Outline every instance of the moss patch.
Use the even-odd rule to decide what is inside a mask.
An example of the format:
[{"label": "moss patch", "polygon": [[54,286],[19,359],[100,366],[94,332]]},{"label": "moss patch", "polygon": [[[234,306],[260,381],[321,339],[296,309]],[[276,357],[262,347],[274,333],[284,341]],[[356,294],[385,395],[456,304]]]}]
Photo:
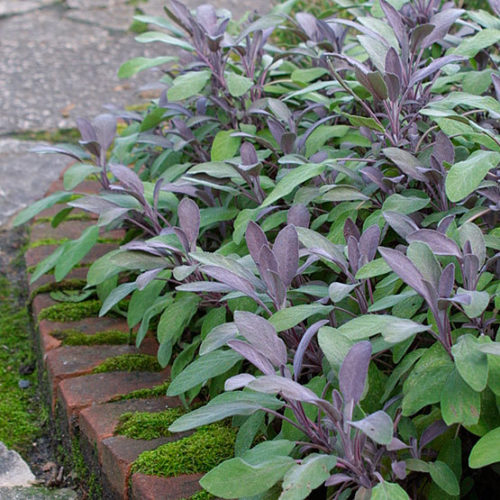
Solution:
[{"label": "moss patch", "polygon": [[58,282],[54,282],[42,285],[34,290],[30,296],[30,300],[33,300],[34,297],[42,293],[49,293],[53,291],[68,290],[80,290],[84,288],[87,284],[86,280],[80,279],[69,279]]},{"label": "moss patch", "polygon": [[120,395],[115,397],[110,401],[117,401],[133,399],[138,399],[158,397],[165,395],[169,386],[170,382],[167,381],[151,388],[145,389],[139,389],[126,394]]},{"label": "moss patch", "polygon": [[77,128],[66,128],[64,129],[57,129],[41,131],[31,131],[15,132],[10,136],[20,140],[42,141],[54,143],[65,142],[77,144],[80,138],[80,134]]},{"label": "moss patch", "polygon": [[129,372],[134,371],[161,371],[162,369],[157,360],[156,357],[143,354],[124,354],[113,357],[107,359],[97,367],[93,369],[92,373],[99,373],[121,371],[125,371]]},{"label": "moss patch", "polygon": [[149,440],[172,435],[168,428],[177,418],[186,413],[186,409],[179,407],[159,412],[132,412],[121,415],[115,434],[123,435],[133,439],[144,439]]},{"label": "moss patch", "polygon": [[53,305],[46,308],[41,311],[38,318],[39,321],[44,319],[55,322],[68,322],[81,320],[90,317],[97,316],[101,308],[102,304],[99,300],[89,300],[76,303],[62,303]]},{"label": "moss patch", "polygon": [[188,500],[208,500],[210,499],[217,498],[204,490],[203,490],[188,498],[190,499]]},{"label": "moss patch", "polygon": [[169,477],[183,474],[206,473],[222,462],[234,456],[234,447],[236,435],[236,429],[216,424],[201,428],[192,435],[161,446],[154,450],[143,452],[134,463],[132,467],[132,472],[140,472],[145,474]]},{"label": "moss patch", "polygon": [[[43,239],[36,240],[32,242],[31,241],[27,248],[35,248],[43,246],[57,245],[61,245],[71,240],[68,238],[54,239],[56,238],[41,238]],[[117,244],[121,243],[122,239],[100,237],[97,239],[97,243],[104,244]]]},{"label": "moss patch", "polygon": [[[34,399],[37,391],[37,383],[36,370],[30,374],[20,374],[20,371],[30,371],[30,367],[35,367],[35,359],[30,334],[30,322],[28,310],[19,294],[19,290],[11,286],[5,276],[0,273],[0,422],[5,423],[0,425],[0,441],[4,442],[6,446],[22,452],[26,451],[33,441],[40,433],[43,422],[42,409],[38,402]],[[21,389],[18,384],[21,379],[29,381],[30,385],[27,389]]]},{"label": "moss patch", "polygon": [[87,346],[94,345],[114,345],[133,344],[135,341],[135,333],[129,334],[129,333],[117,330],[111,330],[99,332],[91,335],[82,333],[77,330],[68,329],[51,334],[56,338],[62,341],[63,345],[83,345]]},{"label": "moss patch", "polygon": [[[73,214],[71,213],[65,217],[63,221],[88,221],[95,220],[94,218],[86,213],[75,213]],[[31,222],[33,224],[50,223],[54,220],[54,216],[47,216],[45,217],[39,217]]]}]

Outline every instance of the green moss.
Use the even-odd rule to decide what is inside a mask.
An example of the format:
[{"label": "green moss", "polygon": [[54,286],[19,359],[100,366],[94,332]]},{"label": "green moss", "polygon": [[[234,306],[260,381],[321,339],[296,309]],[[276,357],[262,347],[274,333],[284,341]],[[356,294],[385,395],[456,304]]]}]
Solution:
[{"label": "green moss", "polygon": [[143,354],[125,354],[112,357],[107,359],[97,367],[93,369],[93,373],[99,373],[121,371],[161,371],[162,368],[157,361],[156,357]]},{"label": "green moss", "polygon": [[168,477],[184,474],[204,473],[209,471],[225,460],[233,456],[236,433],[235,429],[217,424],[212,425],[201,428],[193,434],[177,441],[171,442],[161,446],[154,450],[143,452],[133,464],[132,471],[152,475],[156,475]]},{"label": "green moss", "polygon": [[188,498],[190,499],[188,500],[207,500],[215,498],[217,498],[204,490],[203,490]]},{"label": "green moss", "polygon": [[[95,473],[90,471],[87,465],[84,457],[81,451],[80,443],[78,438],[72,438],[71,443],[71,460],[68,460],[64,449],[62,449],[62,456],[63,462],[67,468],[73,471],[77,475],[78,479],[84,483],[87,498],[92,499],[99,499],[103,498],[103,493],[101,485]],[[61,449],[59,449],[59,453],[61,454]]]},{"label": "green moss", "polygon": [[167,381],[151,388],[145,389],[139,389],[126,394],[117,396],[112,399],[112,401],[117,401],[133,399],[138,399],[158,397],[165,395],[170,383],[171,382]]},{"label": "green moss", "polygon": [[[36,400],[37,390],[37,380],[36,369],[31,375],[20,375],[19,371],[22,366],[28,366],[36,364],[30,334],[30,317],[21,295],[22,291],[12,286],[4,275],[0,272],[0,421],[6,425],[0,425],[0,441],[22,453],[28,449],[39,434],[45,418],[40,402]],[[28,380],[31,385],[26,389],[21,389],[18,384],[20,379]]]},{"label": "green moss", "polygon": [[24,131],[11,134],[12,137],[22,140],[41,141],[55,143],[64,142],[77,144],[80,138],[80,134],[77,128],[65,128],[63,129],[57,129],[41,131]]},{"label": "green moss", "polygon": [[[95,220],[91,216],[87,214],[82,212],[83,213],[76,213],[67,215],[64,219],[64,221],[88,221]],[[50,223],[55,219],[52,215],[47,217],[39,217],[32,222],[33,224]]]},{"label": "green moss", "polygon": [[80,290],[84,288],[87,284],[86,280],[80,279],[68,279],[59,282],[55,282],[49,283],[42,285],[33,291],[30,297],[30,301],[36,296],[43,293],[49,293],[53,291],[66,290]]},{"label": "green moss", "polygon": [[[52,238],[42,238],[34,241],[29,244],[28,248],[35,248],[43,246],[57,245],[61,245],[66,242],[71,240],[67,238],[56,239]],[[97,243],[104,244],[117,244],[121,243],[122,239],[100,237],[97,239]]]},{"label": "green moss", "polygon": [[96,333],[91,335],[82,333],[80,331],[71,329],[60,331],[53,334],[52,335],[62,341],[63,345],[112,345],[133,344],[135,341],[135,333],[129,333],[117,330],[109,330]]},{"label": "green moss", "polygon": [[168,428],[177,418],[186,413],[186,409],[179,407],[159,412],[142,412],[126,413],[120,416],[120,420],[114,434],[122,435],[134,439],[144,439],[149,440],[172,435]]},{"label": "green moss", "polygon": [[88,300],[77,303],[61,303],[50,306],[41,311],[38,318],[40,320],[44,319],[55,322],[61,322],[78,321],[90,317],[97,316],[100,310],[102,303],[98,300]]}]

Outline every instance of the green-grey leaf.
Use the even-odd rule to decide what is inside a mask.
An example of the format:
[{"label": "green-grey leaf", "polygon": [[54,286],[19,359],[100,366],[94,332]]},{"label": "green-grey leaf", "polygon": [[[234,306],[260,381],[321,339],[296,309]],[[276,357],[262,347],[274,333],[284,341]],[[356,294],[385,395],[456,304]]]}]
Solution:
[{"label": "green-grey leaf", "polygon": [[239,457],[228,460],[219,465],[204,476],[200,481],[200,485],[210,493],[218,497],[230,499],[254,496],[264,492],[270,488],[295,464],[295,460],[287,455],[282,457],[273,457],[256,465],[252,465]]},{"label": "green-grey leaf", "polygon": [[466,290],[460,287],[457,290],[457,294],[464,294],[468,295],[471,299],[471,304],[462,304],[465,314],[470,318],[475,318],[480,316],[484,311],[487,307],[490,300],[490,295],[485,291],[476,291]]},{"label": "green-grey leaf", "polygon": [[212,72],[208,70],[204,70],[202,71],[192,71],[181,75],[175,78],[172,85],[167,92],[168,101],[178,101],[198,94],[203,89],[210,78]]},{"label": "green-grey leaf", "polygon": [[500,30],[496,29],[481,29],[478,33],[471,37],[465,38],[456,48],[451,51],[453,54],[462,55],[472,59],[480,50],[494,45],[500,41]]},{"label": "green-grey leaf", "polygon": [[349,422],[350,425],[360,430],[378,444],[388,445],[392,440],[393,436],[393,423],[391,417],[383,411],[377,411],[361,420]]},{"label": "green-grey leaf", "polygon": [[411,416],[423,407],[440,401],[442,390],[449,375],[454,367],[453,363],[448,355],[441,345],[436,343],[424,353],[410,373],[403,386],[403,395],[402,410],[404,416]]},{"label": "green-grey leaf", "polygon": [[480,394],[472,389],[462,378],[455,368],[450,374],[443,388],[441,399],[441,410],[443,419],[448,426],[457,423],[464,425],[474,425],[478,423],[481,408],[480,403]]},{"label": "green-grey leaf", "polygon": [[237,154],[242,138],[230,136],[235,131],[231,130],[224,130],[217,133],[213,141],[211,151],[211,160],[214,162],[232,159]]},{"label": "green-grey leaf", "polygon": [[253,81],[249,78],[232,72],[226,73],[226,80],[230,94],[234,97],[240,97],[244,95],[253,85]]},{"label": "green-grey leaf", "polygon": [[205,355],[198,358],[192,363],[170,383],[167,393],[170,396],[176,396],[184,393],[190,389],[207,381],[207,380],[222,374],[234,366],[238,361],[242,359],[239,354],[231,350],[222,351],[223,350],[213,351]]},{"label": "green-grey leaf", "polygon": [[269,321],[276,329],[279,332],[292,328],[309,317],[315,314],[319,314],[325,316],[334,308],[331,306],[327,306],[319,304],[303,304],[282,309],[273,314],[269,319]]},{"label": "green-grey leaf", "polygon": [[322,484],[330,475],[330,470],[336,465],[336,457],[327,455],[323,455],[314,453],[306,457],[300,465],[296,464],[287,471],[284,477],[282,486],[283,490],[278,500],[301,500],[307,498],[311,492]]},{"label": "green-grey leaf", "polygon": [[398,484],[386,482],[384,482],[378,484],[372,489],[371,500],[410,500],[410,498],[406,492]]},{"label": "green-grey leaf", "polygon": [[378,258],[369,262],[361,267],[358,271],[355,276],[356,279],[367,279],[379,276],[391,272],[391,268],[388,265],[383,258]]},{"label": "green-grey leaf", "polygon": [[500,426],[483,435],[473,447],[469,456],[469,466],[474,469],[480,468],[500,461]]},{"label": "green-grey leaf", "polygon": [[476,338],[469,334],[460,336],[456,344],[452,346],[452,352],[457,370],[468,385],[476,391],[480,391],[484,390],[487,384],[488,376],[488,366],[487,355],[479,350],[480,344]]},{"label": "green-grey leaf", "polygon": [[122,64],[118,71],[118,78],[128,78],[144,70],[164,64],[173,61],[177,60],[177,58],[172,56],[161,56],[153,58],[138,57],[131,59],[126,62]]},{"label": "green-grey leaf", "polygon": [[445,188],[448,199],[453,202],[458,202],[474,191],[479,185],[489,171],[497,166],[500,159],[500,153],[491,151],[479,150],[471,154],[468,159],[454,164],[449,171],[445,183]]},{"label": "green-grey leaf", "polygon": [[71,190],[81,183],[85,178],[91,174],[101,172],[101,168],[92,165],[80,163],[77,163],[72,165],[64,172],[63,183],[65,190]]},{"label": "green-grey leaf", "polygon": [[459,495],[460,491],[459,484],[455,475],[448,465],[443,462],[439,461],[429,462],[429,472],[434,482],[443,490],[450,495],[454,496]]},{"label": "green-grey leaf", "polygon": [[321,174],[326,169],[325,165],[311,164],[305,164],[291,170],[280,180],[266,198],[261,205],[261,208],[268,206],[284,197],[292,192],[295,188],[304,183],[308,180]]},{"label": "green-grey leaf", "polygon": [[99,313],[99,317],[104,315],[121,300],[131,293],[137,288],[137,284],[134,282],[130,283],[124,283],[113,289],[109,295],[106,298],[103,304]]},{"label": "green-grey leaf", "polygon": [[40,212],[58,203],[62,203],[68,201],[73,195],[73,193],[68,193],[60,191],[48,196],[42,199],[37,201],[28,207],[22,210],[15,218],[13,222],[13,226],[18,226],[26,222],[36,215]]},{"label": "green-grey leaf", "polygon": [[59,260],[56,265],[54,274],[56,281],[62,280],[71,270],[77,263],[79,263],[97,242],[99,232],[99,228],[96,226],[90,226],[84,230],[79,238],[67,244]]}]

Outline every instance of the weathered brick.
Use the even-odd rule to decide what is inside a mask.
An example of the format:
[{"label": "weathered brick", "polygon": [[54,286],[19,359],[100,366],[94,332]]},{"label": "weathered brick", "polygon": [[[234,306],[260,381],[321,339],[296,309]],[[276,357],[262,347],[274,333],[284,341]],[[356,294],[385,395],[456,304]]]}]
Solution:
[{"label": "weathered brick", "polygon": [[162,396],[162,397],[143,399],[133,399],[93,405],[82,410],[79,415],[79,424],[80,432],[93,447],[98,447],[100,442],[104,439],[113,436],[114,431],[121,415],[128,412],[159,412],[171,407],[177,407],[181,404],[179,399]]},{"label": "weathered brick", "polygon": [[149,440],[140,440],[132,439],[122,436],[113,436],[103,440],[102,445],[99,450],[99,459],[105,490],[112,493],[112,497],[125,500],[128,499],[128,482],[130,474],[130,470],[133,463],[142,452],[155,449],[159,446],[177,438],[174,437],[168,437]]},{"label": "weathered brick", "polygon": [[[98,194],[101,190],[101,184],[98,182],[90,180],[87,180],[80,183],[74,190],[75,192],[89,194]],[[62,178],[61,178],[52,182],[46,194],[46,196],[54,193],[60,191],[65,191],[65,190]]]},{"label": "weathered brick", "polygon": [[198,482],[204,474],[185,475],[167,478],[155,476],[151,476],[139,473],[132,474],[130,493],[130,500],[176,500],[190,497],[202,489]]},{"label": "weathered brick", "polygon": [[91,373],[94,368],[110,357],[126,354],[135,354],[140,351],[134,346],[128,345],[98,345],[96,346],[63,346],[57,349],[52,350],[46,354],[45,361],[49,377],[49,381],[53,395],[53,402],[55,405],[55,397],[57,385],[63,380],[69,378]]},{"label": "weathered brick", "polygon": [[[46,274],[37,279],[35,282],[31,283],[31,276],[33,275],[28,274],[29,288],[29,292],[31,296],[39,287],[48,284],[56,283],[55,279],[53,274]],[[88,269],[86,268],[75,268],[63,279],[66,280],[78,279],[81,280],[86,280]]]},{"label": "weathered brick", "polygon": [[[26,267],[36,266],[41,261],[51,255],[56,249],[58,245],[45,245],[34,248],[30,248],[25,254]],[[80,264],[87,265],[91,263],[112,250],[113,250],[119,247],[115,244],[107,244],[104,243],[100,244],[96,244],[82,260]]]},{"label": "weathered brick", "polygon": [[[77,221],[71,221],[63,222],[54,228],[49,222],[43,222],[33,225],[31,229],[30,238],[31,242],[46,239],[54,239],[59,240],[64,238],[73,239],[73,240],[79,238],[85,229],[95,223],[92,221]],[[119,229],[110,231],[108,231],[104,228],[100,228],[100,236],[104,238],[114,239],[118,240],[124,237],[124,231]]]},{"label": "weathered brick", "polygon": [[[123,320],[118,318],[106,317],[99,318],[95,317],[92,317],[81,320],[72,322],[53,322],[46,320],[41,320],[38,325],[38,329],[40,336],[41,347],[45,354],[52,349],[61,345],[61,341],[51,335],[57,332],[66,330],[73,329],[85,334],[90,335],[108,330],[119,330],[125,332],[129,331],[127,323]],[[157,348],[146,344],[148,346],[144,348],[145,353],[150,353]]]},{"label": "weathered brick", "polygon": [[114,372],[81,376],[63,380],[58,387],[57,396],[66,412],[69,419],[78,415],[79,411],[93,404],[108,402],[115,397],[120,395],[127,394],[135,390],[150,388],[160,384],[168,378],[168,371],[160,372]]},{"label": "weathered brick", "polygon": [[31,304],[31,308],[34,319],[37,320],[39,315],[42,310],[58,303],[52,299],[49,294],[38,294],[33,300]]}]

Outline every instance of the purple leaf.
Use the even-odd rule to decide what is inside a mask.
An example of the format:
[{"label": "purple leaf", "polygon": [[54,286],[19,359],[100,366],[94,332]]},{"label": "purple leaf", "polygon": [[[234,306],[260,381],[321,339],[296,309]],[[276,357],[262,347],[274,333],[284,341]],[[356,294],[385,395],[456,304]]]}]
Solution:
[{"label": "purple leaf", "polygon": [[88,154],[81,149],[81,156],[74,151],[74,148],[67,148],[61,145],[62,146],[38,146],[30,149],[30,151],[42,154],[52,153],[57,154],[63,154],[72,158],[80,162],[84,156],[88,156]]},{"label": "purple leaf", "polygon": [[398,54],[392,46],[387,52],[385,62],[385,69],[386,73],[390,73],[395,75],[401,81],[403,76],[403,72],[402,68],[401,61]]},{"label": "purple leaf", "polygon": [[444,66],[451,63],[465,60],[464,56],[453,55],[449,55],[434,60],[433,62],[427,65],[423,68],[415,72],[412,76],[409,82],[409,87],[413,87],[417,83],[423,80],[438,71]]},{"label": "purple leaf", "polygon": [[310,220],[310,214],[307,208],[304,204],[295,204],[288,210],[287,219],[288,224],[291,224],[295,226],[308,228]]},{"label": "purple leaf", "polygon": [[248,249],[252,258],[256,264],[259,264],[260,253],[262,249],[265,245],[268,245],[268,241],[266,236],[262,229],[254,221],[250,221],[247,226],[245,237]]},{"label": "purple leaf", "polygon": [[189,243],[190,251],[196,251],[196,242],[199,234],[200,222],[200,212],[196,203],[189,198],[183,198],[178,206],[178,214],[180,227],[186,236]]},{"label": "purple leaf", "polygon": [[299,12],[301,13],[296,14],[296,19],[300,26],[304,31],[310,40],[317,42],[322,40],[321,39],[317,24],[316,18],[311,14],[303,12]]},{"label": "purple leaf", "polygon": [[174,227],[173,229],[186,253],[189,253],[191,250],[189,241],[186,235],[183,230],[177,227]]},{"label": "purple leaf", "polygon": [[215,35],[217,31],[217,17],[216,12],[213,6],[207,4],[203,4],[198,6],[196,10],[196,19],[199,23],[206,31],[210,35]]},{"label": "purple leaf", "polygon": [[337,473],[332,475],[324,482],[325,486],[335,486],[346,482],[350,482],[354,480],[351,477],[346,474],[341,473]]},{"label": "purple leaf", "polygon": [[450,139],[440,130],[436,136],[433,150],[433,154],[440,163],[446,162],[452,164],[454,163],[455,154],[453,145]]},{"label": "purple leaf", "polygon": [[421,295],[425,298],[429,298],[429,294],[424,282],[423,277],[419,271],[411,261],[411,260],[399,251],[387,248],[379,247],[379,252],[392,270],[408,285],[416,290]]},{"label": "purple leaf", "polygon": [[103,150],[107,151],[111,145],[115,137],[116,133],[117,122],[115,116],[111,114],[101,114],[96,117],[93,121],[97,141]]},{"label": "purple leaf", "polygon": [[386,16],[390,26],[391,26],[401,47],[406,48],[408,44],[407,37],[407,30],[404,25],[402,17],[396,10],[395,8],[384,0],[380,0],[380,5]]},{"label": "purple leaf", "polygon": [[452,294],[455,277],[455,266],[453,263],[449,263],[444,269],[439,280],[438,295],[441,298],[449,298]]},{"label": "purple leaf", "polygon": [[385,411],[377,411],[369,415],[361,420],[348,422],[350,425],[362,431],[367,436],[378,444],[386,445],[390,444],[393,438],[393,423],[391,418]]},{"label": "purple leaf", "polygon": [[243,142],[240,148],[240,154],[243,166],[253,166],[258,164],[259,162],[255,148],[252,143],[248,142]]},{"label": "purple leaf", "polygon": [[143,197],[144,191],[144,187],[142,182],[135,172],[131,169],[125,166],[121,165],[113,164],[115,165],[110,165],[110,169],[113,174],[126,188],[135,193]]},{"label": "purple leaf", "polygon": [[296,381],[299,379],[302,368],[303,360],[304,355],[313,337],[321,327],[329,323],[329,320],[321,320],[316,322],[308,328],[305,332],[302,337],[295,353],[293,364],[294,374],[294,378]]},{"label": "purple leaf", "polygon": [[379,226],[375,224],[371,226],[366,230],[364,231],[359,240],[359,251],[361,256],[365,258],[365,263],[369,262],[373,260],[376,254],[381,232]]},{"label": "purple leaf", "polygon": [[410,447],[394,436],[390,443],[386,446],[387,450],[392,451],[398,451],[403,449],[407,449]]},{"label": "purple leaf", "polygon": [[145,272],[139,275],[136,280],[137,288],[139,290],[143,290],[149,283],[153,281],[156,277],[163,269],[164,268],[157,268]]},{"label": "purple leaf", "polygon": [[436,27],[424,40],[421,47],[426,48],[432,45],[434,42],[443,40],[450,28],[461,15],[465,11],[461,9],[445,9],[438,12],[430,18],[430,23]]},{"label": "purple leaf", "polygon": [[406,462],[404,461],[394,461],[391,463],[391,467],[394,474],[398,479],[402,480],[406,478]]},{"label": "purple leaf", "polygon": [[461,260],[462,254],[457,244],[451,239],[437,231],[429,229],[421,229],[407,236],[407,242],[419,241],[427,243],[433,252],[438,255],[446,255],[455,256]]},{"label": "purple leaf", "polygon": [[455,218],[455,215],[449,215],[445,217],[444,217],[439,223],[437,227],[437,231],[442,234],[445,234],[447,230]]},{"label": "purple leaf", "polygon": [[215,266],[207,265],[202,268],[203,272],[209,276],[247,295],[255,300],[260,304],[263,304],[255,292],[253,287],[249,281],[226,269]]},{"label": "purple leaf", "polygon": [[255,380],[255,376],[248,374],[239,374],[229,378],[225,382],[224,389],[227,391],[233,391],[247,386],[251,381]]},{"label": "purple leaf", "polygon": [[247,386],[255,391],[274,394],[279,393],[286,399],[290,399],[298,401],[314,403],[319,400],[318,396],[309,389],[290,379],[275,375],[261,376]]},{"label": "purple leaf", "polygon": [[384,218],[395,232],[405,239],[408,235],[413,233],[419,229],[417,225],[409,216],[402,214],[398,212],[390,211],[384,211],[383,214]]},{"label": "purple leaf", "polygon": [[251,344],[260,350],[276,368],[287,363],[287,352],[285,344],[278,336],[274,327],[270,322],[255,314],[243,311],[236,311],[234,314],[234,321],[240,334]]},{"label": "purple leaf", "polygon": [[92,142],[97,143],[97,137],[96,132],[93,126],[89,120],[85,118],[80,118],[76,118],[76,123],[80,133],[83,142]]},{"label": "purple leaf", "polygon": [[372,351],[372,347],[369,341],[363,341],[352,346],[344,359],[339,372],[339,384],[340,390],[346,402],[353,401],[355,405],[360,401],[365,385]]},{"label": "purple leaf", "polygon": [[250,362],[262,372],[266,375],[274,374],[275,370],[273,366],[269,360],[257,349],[253,346],[246,342],[238,340],[232,340],[226,343],[232,349],[241,355]]},{"label": "purple leaf", "polygon": [[360,237],[360,232],[358,228],[352,220],[351,218],[347,218],[344,224],[343,233],[346,240],[346,242],[349,238],[351,236],[355,238],[355,240],[359,241]]},{"label": "purple leaf", "polygon": [[428,427],[424,430],[421,436],[419,446],[419,452],[428,444],[433,441],[433,440],[447,431],[448,427],[443,420],[439,420],[434,422]]},{"label": "purple leaf", "polygon": [[349,236],[347,242],[347,250],[349,261],[349,263],[354,274],[358,271],[359,267],[360,257],[358,242],[353,236]]},{"label": "purple leaf", "polygon": [[299,242],[297,233],[293,225],[288,225],[278,233],[273,248],[273,252],[278,264],[278,273],[285,286],[286,287],[290,286],[292,281],[296,274],[299,262]]}]

